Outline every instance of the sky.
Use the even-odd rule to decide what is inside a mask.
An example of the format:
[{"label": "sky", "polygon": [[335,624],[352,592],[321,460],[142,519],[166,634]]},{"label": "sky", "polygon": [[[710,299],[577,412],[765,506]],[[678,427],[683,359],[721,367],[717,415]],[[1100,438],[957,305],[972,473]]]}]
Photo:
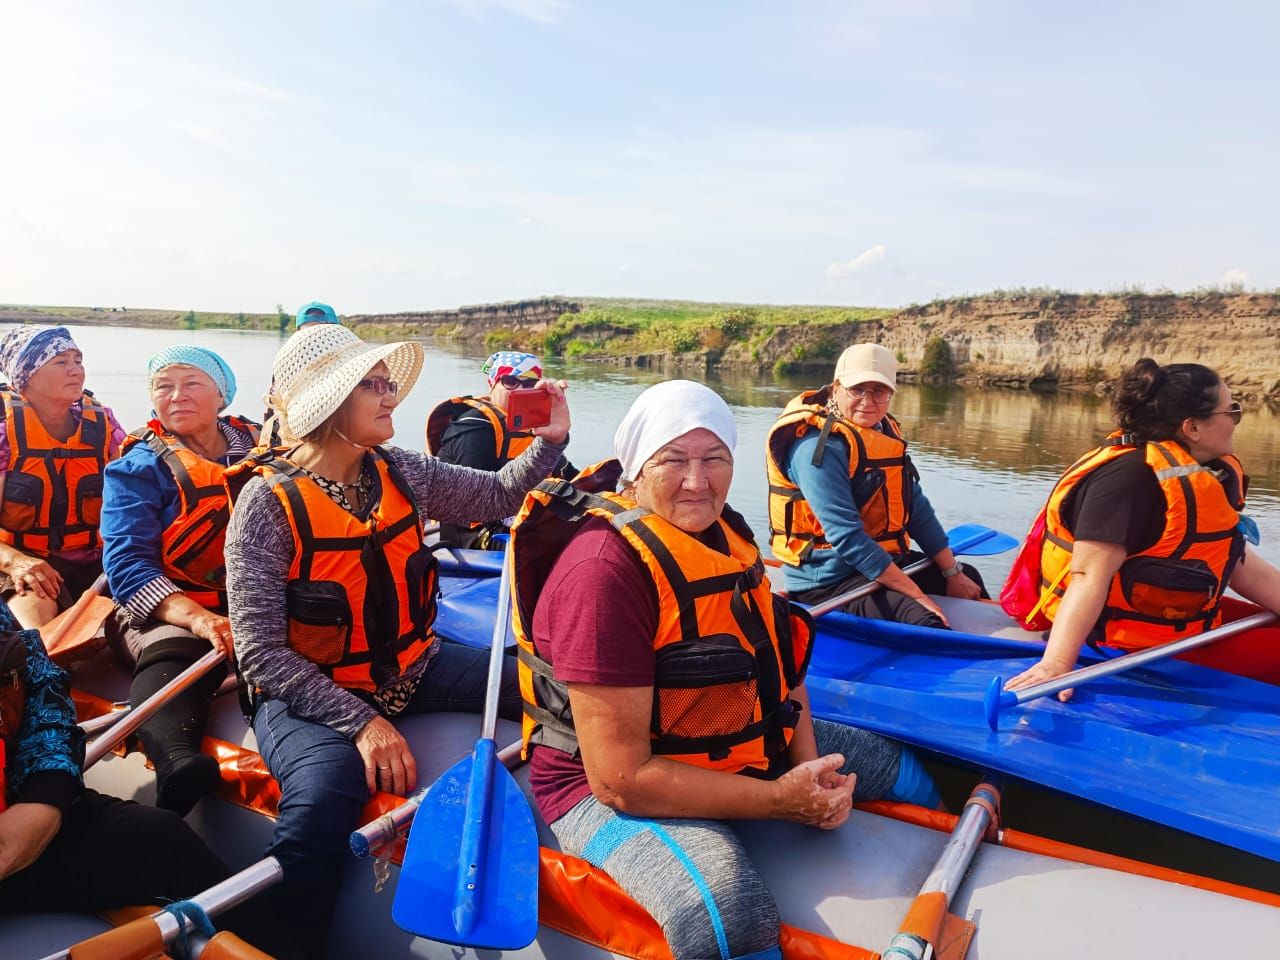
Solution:
[{"label": "sky", "polygon": [[673,298],[727,302],[896,305],[1007,287],[1188,289],[1211,284],[1280,288],[1280,109],[1273,67],[1280,3],[867,0],[792,2],[470,0],[169,3],[0,0],[0,302],[269,312],[319,298],[345,314],[436,308],[547,295]]}]

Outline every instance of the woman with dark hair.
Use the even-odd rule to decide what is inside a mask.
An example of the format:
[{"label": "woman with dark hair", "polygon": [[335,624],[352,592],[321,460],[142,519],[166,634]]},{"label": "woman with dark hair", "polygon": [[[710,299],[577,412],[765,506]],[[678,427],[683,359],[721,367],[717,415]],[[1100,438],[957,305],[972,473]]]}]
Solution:
[{"label": "woman with dark hair", "polygon": [[[1070,672],[1084,643],[1104,643],[1132,651],[1194,635],[1257,610],[1223,596],[1227,587],[1269,609],[1280,610],[1280,572],[1247,546],[1241,517],[1248,480],[1232,451],[1232,437],[1243,413],[1226,383],[1210,368],[1189,362],[1164,366],[1143,358],[1124,374],[1112,404],[1118,430],[1068,468],[1056,484],[1045,507],[1045,535],[1041,550],[1043,613],[1053,624],[1041,662],[1009,681],[1008,689],[1019,689]],[[1185,655],[1186,660],[1280,684],[1280,633],[1264,630],[1225,639]]]}]

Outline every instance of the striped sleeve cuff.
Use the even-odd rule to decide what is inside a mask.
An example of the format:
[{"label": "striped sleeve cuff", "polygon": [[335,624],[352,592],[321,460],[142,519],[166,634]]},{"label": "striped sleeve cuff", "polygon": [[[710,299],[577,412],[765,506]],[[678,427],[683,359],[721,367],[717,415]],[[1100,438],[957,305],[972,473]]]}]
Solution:
[{"label": "striped sleeve cuff", "polygon": [[168,597],[181,591],[168,577],[161,575],[148,582],[137,591],[124,606],[133,627],[140,628],[144,625],[158,605]]}]

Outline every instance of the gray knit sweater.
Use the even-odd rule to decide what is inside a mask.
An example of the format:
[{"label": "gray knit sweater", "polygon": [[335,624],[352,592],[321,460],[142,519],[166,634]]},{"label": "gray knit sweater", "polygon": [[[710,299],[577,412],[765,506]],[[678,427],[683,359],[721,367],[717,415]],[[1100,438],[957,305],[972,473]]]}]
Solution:
[{"label": "gray knit sweater", "polygon": [[[248,684],[261,690],[265,696],[285,702],[297,717],[324,724],[352,739],[377,713],[375,707],[329,680],[317,666],[287,645],[286,585],[293,556],[293,541],[284,508],[262,478],[254,477],[245,485],[236,502],[228,529],[225,550],[229,612],[239,667]],[[392,463],[401,471],[413,492],[421,517],[444,522],[486,521],[515,514],[528,490],[551,474],[565,448],[539,438],[525,453],[496,473],[449,464],[424,454],[393,447],[385,448]]]}]

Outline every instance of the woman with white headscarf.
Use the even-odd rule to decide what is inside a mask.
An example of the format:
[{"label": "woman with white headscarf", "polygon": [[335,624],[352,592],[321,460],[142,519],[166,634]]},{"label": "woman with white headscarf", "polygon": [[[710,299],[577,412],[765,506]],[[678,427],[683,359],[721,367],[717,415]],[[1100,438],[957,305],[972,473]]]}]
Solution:
[{"label": "woman with white headscarf", "polygon": [[[235,502],[226,547],[230,617],[240,669],[254,699],[253,724],[259,750],[282,790],[275,836],[269,850],[284,866],[281,918],[297,956],[321,956],[347,850],[347,840],[369,795],[378,788],[404,797],[416,787],[416,761],[391,719],[403,714],[441,710],[478,712],[483,705],[488,653],[437,639],[433,633],[437,564],[423,541],[423,517],[449,522],[485,521],[515,513],[526,491],[552,471],[567,442],[570,419],[561,384],[542,383],[552,397],[551,421],[525,453],[498,472],[476,470],[385,444],[393,435],[392,413],[418,379],[424,355],[420,343],[364,344],[353,332],[337,325],[314,325],[296,332],[275,357],[273,398],[287,450],[263,453],[247,461],[232,486],[247,479]],[[518,718],[521,709],[513,665],[504,677],[499,713]]]},{"label": "woman with white headscarf", "polygon": [[[223,545],[229,514],[225,472],[251,452],[258,440],[258,424],[224,413],[236,395],[236,380],[227,362],[215,352],[195,345],[174,345],[154,354],[146,367],[153,419],[126,439],[122,456],[107,467],[102,522],[103,562],[117,607],[119,654],[135,670],[129,698],[136,707],[213,647],[230,650],[230,627],[227,621]],[[218,764],[200,750],[212,696],[228,672],[222,665],[179,694],[138,731],[157,774],[157,805],[185,815],[201,796],[213,790],[219,781]]]},{"label": "woman with white headscarf", "polygon": [[85,387],[84,357],[65,327],[24,325],[11,328],[0,343],[0,368],[8,382],[0,388],[3,423],[0,433],[0,596],[24,627],[39,627],[51,620],[101,575],[101,543],[98,530],[103,492],[103,467],[117,454],[125,433],[109,409],[102,406]]},{"label": "woman with white headscarf", "polygon": [[881,736],[811,718],[803,683],[813,637],[813,622],[801,609],[772,594],[751,530],[725,502],[733,474],[736,430],[730,409],[714,391],[691,381],[669,381],[646,390],[633,404],[614,436],[617,461],[590,469],[572,483],[549,480],[528,497],[513,529],[516,577],[515,607],[534,801],[563,848],[605,870],[659,921],[675,958],[779,958],[777,906],[726,820],[778,818],[831,830],[847,820],[853,799],[887,797],[936,806],[937,792],[910,752]]}]

